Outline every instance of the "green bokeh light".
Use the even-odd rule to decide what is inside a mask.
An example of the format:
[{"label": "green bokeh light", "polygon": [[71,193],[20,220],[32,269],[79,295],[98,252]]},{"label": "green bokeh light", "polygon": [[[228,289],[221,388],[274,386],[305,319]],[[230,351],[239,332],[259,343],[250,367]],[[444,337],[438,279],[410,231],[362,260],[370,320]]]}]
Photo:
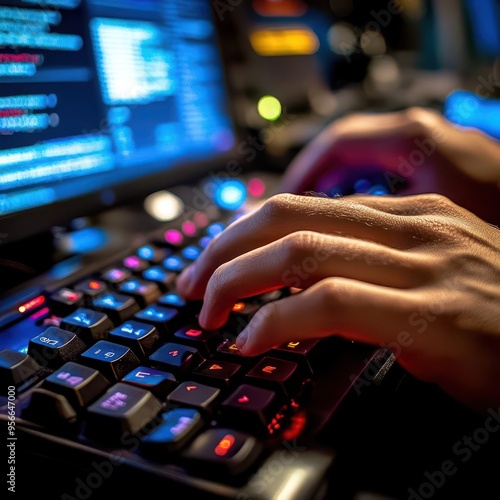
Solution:
[{"label": "green bokeh light", "polygon": [[269,121],[274,121],[278,119],[281,115],[282,107],[280,102],[275,96],[267,95],[260,98],[257,107],[259,115],[263,118]]}]

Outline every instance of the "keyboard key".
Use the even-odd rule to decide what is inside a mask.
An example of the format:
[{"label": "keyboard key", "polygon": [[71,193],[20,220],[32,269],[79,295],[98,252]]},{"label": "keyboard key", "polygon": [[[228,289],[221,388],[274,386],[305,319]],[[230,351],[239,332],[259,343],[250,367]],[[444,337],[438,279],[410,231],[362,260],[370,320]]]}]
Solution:
[{"label": "keyboard key", "polygon": [[189,408],[178,408],[166,412],[161,415],[161,422],[155,429],[140,440],[140,449],[143,454],[153,456],[156,458],[164,459],[166,455],[174,453],[183,448],[198,432],[203,427],[204,423],[201,415],[197,410]]},{"label": "keyboard key", "polygon": [[149,262],[153,264],[159,264],[167,256],[168,252],[166,248],[162,248],[152,245],[144,245],[137,250],[136,253],[138,257]]},{"label": "keyboard key", "polygon": [[51,295],[48,302],[49,308],[54,315],[59,316],[65,316],[76,310],[79,307],[84,305],[84,296],[82,292],[73,290],[69,288],[62,288]]},{"label": "keyboard key", "polygon": [[127,347],[116,343],[105,341],[98,341],[90,348],[81,354],[80,359],[81,362],[100,371],[109,381],[117,381],[121,379],[131,370],[140,364],[140,362],[136,355]]},{"label": "keyboard key", "polygon": [[72,429],[76,430],[75,423],[76,425],[78,415],[76,411],[64,396],[41,387],[37,387],[31,391],[29,403],[22,413],[23,418],[30,420],[43,426],[49,428],[65,433]]},{"label": "keyboard key", "polygon": [[70,361],[43,380],[42,387],[65,397],[71,405],[78,413],[84,409],[105,391],[111,384],[105,376],[95,369],[75,362]]},{"label": "keyboard key", "polygon": [[160,289],[156,283],[137,278],[123,282],[118,287],[118,289],[121,293],[132,296],[142,308],[156,301],[161,294]]},{"label": "keyboard key", "polygon": [[162,291],[166,291],[174,285],[177,274],[166,270],[162,267],[158,266],[154,266],[147,269],[141,274],[143,279],[155,282]]},{"label": "keyboard key", "polygon": [[269,388],[275,391],[279,391],[290,398],[297,393],[304,378],[300,374],[297,363],[272,357],[265,357],[261,360],[245,375],[249,383],[258,385]]},{"label": "keyboard key", "polygon": [[118,382],[112,386],[98,399],[88,407],[84,431],[85,435],[90,438],[110,443],[123,444],[124,438],[141,432],[150,425],[152,421],[156,419],[162,408],[161,404],[151,392],[126,383]]},{"label": "keyboard key", "polygon": [[109,332],[109,340],[129,347],[136,355],[140,359],[147,357],[158,348],[162,341],[159,333],[155,326],[133,320],[130,320]]},{"label": "keyboard key", "polygon": [[197,324],[192,324],[179,329],[174,334],[174,341],[194,347],[205,357],[208,357],[216,348],[223,338],[220,335],[217,331],[209,331],[201,329]]},{"label": "keyboard key", "polygon": [[93,298],[92,303],[92,307],[107,314],[115,325],[118,325],[132,317],[132,316],[141,309],[134,298],[127,295],[115,293],[116,292],[107,292],[97,297]]},{"label": "keyboard key", "polygon": [[201,249],[194,245],[187,245],[181,252],[181,256],[187,261],[192,262],[196,260],[199,256],[201,253]]},{"label": "keyboard key", "polygon": [[218,222],[214,222],[207,227],[205,231],[206,235],[212,238],[216,237],[218,235],[224,231],[225,227],[224,223]]},{"label": "keyboard key", "polygon": [[205,360],[195,348],[175,343],[167,343],[162,346],[154,353],[149,358],[150,362],[152,366],[166,371],[171,372],[175,375],[181,375],[193,370]]},{"label": "keyboard key", "polygon": [[87,349],[86,345],[75,333],[52,326],[40,334],[30,340],[28,346],[28,353],[32,358],[37,360],[42,366],[53,369],[60,368],[65,362],[78,359],[79,355]]},{"label": "keyboard key", "polygon": [[179,313],[176,309],[164,307],[156,305],[151,305],[135,314],[135,318],[139,320],[155,326],[162,334],[169,334],[173,331],[175,331],[177,318]]},{"label": "keyboard key", "polygon": [[256,364],[254,362],[260,358],[256,357],[243,356],[237,347],[233,339],[226,339],[219,344],[214,355],[217,359],[221,359],[247,366]]},{"label": "keyboard key", "polygon": [[86,345],[90,345],[98,340],[107,338],[109,330],[114,326],[107,314],[87,308],[80,308],[62,319],[60,323],[60,328],[76,333],[84,342]]},{"label": "keyboard key", "polygon": [[178,385],[178,383],[174,375],[171,373],[149,367],[141,366],[135,368],[122,379],[123,381],[145,389],[149,390],[161,400],[164,400],[167,395]]},{"label": "keyboard key", "polygon": [[42,368],[31,356],[9,349],[0,350],[0,394],[7,394],[8,386],[15,386],[17,391],[39,379],[42,374]]},{"label": "keyboard key", "polygon": [[215,408],[215,404],[217,399],[220,394],[220,389],[202,384],[198,382],[191,381],[187,381],[182,383],[173,391],[167,396],[167,400],[170,405],[175,405],[191,407],[203,412],[206,414],[210,414]]},{"label": "keyboard key", "polygon": [[309,339],[311,340],[297,341],[290,341],[272,349],[268,352],[274,357],[277,357],[295,362],[297,363],[312,375],[315,371],[318,364],[323,361],[321,354],[321,343],[320,339]]},{"label": "keyboard key", "polygon": [[88,298],[92,298],[97,296],[108,290],[107,284],[103,281],[92,279],[88,279],[80,282],[75,286],[75,290],[80,291]]},{"label": "keyboard key", "polygon": [[246,433],[227,428],[213,428],[205,431],[195,438],[182,455],[183,460],[187,468],[197,474],[212,477],[216,477],[222,480],[232,476],[240,475],[253,466],[263,451],[263,446],[256,438]]},{"label": "keyboard key", "polygon": [[123,266],[134,273],[141,273],[149,267],[149,263],[145,260],[135,255],[131,255],[123,259]]},{"label": "keyboard key", "polygon": [[187,266],[187,262],[179,256],[177,255],[173,255],[169,257],[168,257],[163,261],[163,265],[167,271],[176,272],[174,273],[179,273]]},{"label": "keyboard key", "polygon": [[102,273],[102,279],[108,283],[114,285],[116,285],[131,278],[132,274],[130,270],[125,268],[110,268]]},{"label": "keyboard key", "polygon": [[242,366],[238,364],[226,361],[212,360],[207,360],[198,367],[193,373],[193,377],[206,383],[223,389],[227,389],[231,386],[233,386],[241,379]]},{"label": "keyboard key", "polygon": [[174,307],[178,309],[185,307],[187,305],[185,299],[178,294],[173,292],[171,292],[163,295],[158,299],[158,303],[165,306]]},{"label": "keyboard key", "polygon": [[278,398],[275,392],[267,389],[246,384],[242,384],[221,404],[220,411],[220,420],[224,423],[230,423],[248,431],[260,434],[267,432],[267,427],[278,411],[280,406]]}]

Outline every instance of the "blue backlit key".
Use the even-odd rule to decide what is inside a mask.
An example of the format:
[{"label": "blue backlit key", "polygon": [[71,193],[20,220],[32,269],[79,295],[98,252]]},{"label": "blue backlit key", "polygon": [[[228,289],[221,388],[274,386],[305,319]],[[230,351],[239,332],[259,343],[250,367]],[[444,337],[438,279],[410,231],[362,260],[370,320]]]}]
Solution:
[{"label": "blue backlit key", "polygon": [[109,381],[117,381],[123,378],[127,373],[140,364],[140,362],[136,355],[127,347],[113,342],[103,341],[98,341],[90,348],[81,354],[80,358],[80,362],[86,365],[94,368],[100,371]]},{"label": "blue backlit key", "polygon": [[135,299],[141,307],[143,307],[156,301],[156,300],[161,294],[160,289],[156,283],[138,278],[122,282],[118,287],[119,291],[124,294],[129,295]]},{"label": "blue backlit key", "polygon": [[113,292],[106,292],[92,299],[92,307],[99,311],[105,312],[110,318],[115,325],[117,325],[132,317],[140,308],[137,302],[134,298],[124,294],[120,294]]},{"label": "blue backlit key", "polygon": [[179,256],[175,255],[166,258],[163,262],[163,266],[169,271],[179,273],[187,266],[187,262]]},{"label": "blue backlit key", "polygon": [[177,374],[185,373],[196,368],[204,359],[195,348],[175,343],[166,343],[150,356],[149,360],[152,366]]},{"label": "blue backlit key", "polygon": [[87,348],[86,344],[73,332],[68,331],[52,326],[30,340],[28,347],[28,354],[42,366],[54,369],[59,367],[68,361],[76,360],[82,352],[84,352]]},{"label": "blue backlit key", "polygon": [[197,410],[189,408],[179,408],[168,411],[161,415],[161,422],[155,429],[140,440],[140,448],[142,453],[146,455],[150,455],[158,458],[165,457],[165,454],[176,452],[185,446],[196,434],[202,427],[204,422],[201,415]]},{"label": "blue backlit key", "polygon": [[224,231],[225,227],[225,225],[219,222],[215,222],[208,226],[205,231],[206,235],[212,238],[216,237],[218,235]]},{"label": "blue backlit key", "polygon": [[109,340],[129,347],[140,359],[148,356],[161,344],[161,338],[159,333],[155,326],[134,320],[130,320],[109,332]]},{"label": "blue backlit key", "polygon": [[178,294],[174,292],[170,292],[163,295],[158,299],[158,303],[166,306],[178,308],[182,308],[186,306],[186,300]]},{"label": "blue backlit key", "polygon": [[146,322],[153,325],[162,333],[167,334],[175,330],[175,321],[178,315],[178,311],[173,308],[169,308],[156,305],[151,305],[135,314],[135,319]]},{"label": "blue backlit key", "polygon": [[196,260],[199,256],[201,254],[201,250],[197,246],[191,245],[189,245],[184,248],[181,253],[182,257],[186,260],[191,262]]},{"label": "blue backlit key", "polygon": [[92,344],[94,341],[107,338],[109,330],[113,328],[113,324],[108,315],[102,312],[86,308],[80,308],[75,311],[61,320],[60,325],[61,328],[75,333],[88,345]]},{"label": "blue backlit key", "polygon": [[158,284],[159,287],[164,291],[165,291],[174,284],[177,274],[166,270],[162,267],[158,266],[154,266],[146,270],[142,273],[142,277],[146,280],[152,281]]},{"label": "blue backlit key", "polygon": [[131,371],[122,379],[123,381],[149,390],[155,394],[160,400],[164,400],[168,393],[170,393],[178,384],[175,376],[171,373],[145,366],[139,366]]},{"label": "blue backlit key", "polygon": [[144,260],[148,261],[154,264],[160,263],[168,254],[167,248],[160,248],[156,246],[150,245],[145,245],[141,247],[136,251],[137,256]]}]

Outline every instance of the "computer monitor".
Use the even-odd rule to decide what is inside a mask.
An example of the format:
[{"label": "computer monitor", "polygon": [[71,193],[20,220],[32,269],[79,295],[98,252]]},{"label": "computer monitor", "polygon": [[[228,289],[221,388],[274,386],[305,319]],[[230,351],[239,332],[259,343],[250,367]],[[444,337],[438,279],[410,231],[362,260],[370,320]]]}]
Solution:
[{"label": "computer monitor", "polygon": [[168,185],[191,176],[228,156],[235,143],[235,134],[228,100],[216,26],[210,2],[198,0],[6,0],[0,7],[0,231],[12,241],[73,217],[82,215],[147,192],[155,187]]}]

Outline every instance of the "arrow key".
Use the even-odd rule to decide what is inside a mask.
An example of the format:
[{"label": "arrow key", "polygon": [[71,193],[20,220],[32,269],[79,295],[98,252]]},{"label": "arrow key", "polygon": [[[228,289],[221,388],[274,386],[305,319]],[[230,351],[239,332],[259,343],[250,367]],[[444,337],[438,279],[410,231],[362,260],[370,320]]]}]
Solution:
[{"label": "arrow key", "polygon": [[167,400],[171,405],[189,407],[194,408],[205,413],[211,413],[214,409],[216,401],[220,393],[220,389],[193,381],[182,382],[173,392],[168,395]]},{"label": "arrow key", "polygon": [[127,383],[149,390],[161,400],[164,400],[167,395],[178,385],[178,383],[174,375],[168,372],[144,366],[139,366],[128,373],[122,380]]},{"label": "arrow key", "polygon": [[214,361],[208,360],[203,363],[194,371],[193,376],[194,378],[223,389],[227,389],[231,386],[233,386],[241,380],[242,367],[238,364],[227,361],[218,360]]}]

